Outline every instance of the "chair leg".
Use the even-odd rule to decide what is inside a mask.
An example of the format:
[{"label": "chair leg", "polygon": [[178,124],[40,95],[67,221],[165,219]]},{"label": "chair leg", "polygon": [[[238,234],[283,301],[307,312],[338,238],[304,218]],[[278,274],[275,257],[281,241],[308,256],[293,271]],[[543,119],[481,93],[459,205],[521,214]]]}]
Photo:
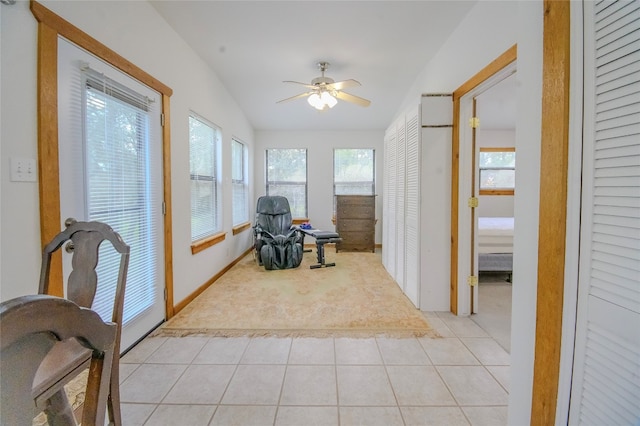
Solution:
[{"label": "chair leg", "polygon": [[122,426],[122,421],[120,401],[119,382],[119,357],[114,357],[111,372],[109,389],[109,393],[107,401],[107,408],[109,421],[109,425],[118,426]]}]

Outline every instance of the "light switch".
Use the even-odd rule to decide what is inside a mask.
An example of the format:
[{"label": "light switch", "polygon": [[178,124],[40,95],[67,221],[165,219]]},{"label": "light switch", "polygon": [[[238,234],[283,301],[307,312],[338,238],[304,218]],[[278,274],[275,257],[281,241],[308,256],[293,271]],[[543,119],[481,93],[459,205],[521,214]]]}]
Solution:
[{"label": "light switch", "polygon": [[16,182],[36,182],[36,160],[31,158],[11,157],[10,161],[11,175],[11,181]]}]

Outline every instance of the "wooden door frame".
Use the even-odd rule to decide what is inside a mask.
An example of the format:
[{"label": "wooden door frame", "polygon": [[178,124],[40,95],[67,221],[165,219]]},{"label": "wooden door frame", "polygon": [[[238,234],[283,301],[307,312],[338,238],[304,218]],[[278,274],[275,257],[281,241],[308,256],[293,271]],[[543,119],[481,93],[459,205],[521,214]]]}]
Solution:
[{"label": "wooden door frame", "polygon": [[451,261],[450,302],[450,308],[451,312],[457,315],[458,311],[458,290],[459,286],[458,267],[458,253],[459,247],[458,243],[459,233],[458,227],[459,213],[459,186],[460,160],[460,108],[461,98],[514,62],[517,58],[517,45],[514,45],[489,64],[457,89],[453,92],[453,115],[452,148],[451,221],[451,248],[450,257]]},{"label": "wooden door frame", "polygon": [[[162,113],[165,119],[162,129],[163,147],[163,193],[167,211],[164,216],[165,304],[165,319],[171,318],[174,314],[173,301],[173,280],[171,184],[170,131],[170,97],[173,93],[171,89],[109,48],[60,17],[36,1],[31,0],[30,5],[31,12],[38,22],[37,111],[38,141],[38,164],[41,243],[43,248],[61,230],[59,172],[58,109],[57,71],[58,59],[58,37],[63,37],[160,93],[162,98]],[[59,252],[54,255],[51,264],[50,284],[51,294],[63,296],[62,258]]]}]

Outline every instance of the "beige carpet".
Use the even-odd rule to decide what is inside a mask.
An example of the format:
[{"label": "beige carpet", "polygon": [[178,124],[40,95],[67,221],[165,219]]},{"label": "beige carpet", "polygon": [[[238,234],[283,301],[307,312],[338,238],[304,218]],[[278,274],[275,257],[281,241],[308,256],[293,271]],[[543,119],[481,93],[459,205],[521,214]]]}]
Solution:
[{"label": "beige carpet", "polygon": [[297,269],[268,271],[256,264],[252,253],[246,256],[173,318],[157,329],[154,335],[167,336],[182,336],[196,334],[215,336],[289,336],[312,337],[337,336],[362,337],[380,335],[396,337],[435,335],[419,310],[412,305],[383,267],[379,253],[355,253],[347,252],[335,253],[334,248],[327,248],[326,253],[327,262],[336,262],[337,266],[312,270],[308,267],[316,262],[316,253],[305,253],[302,264]]}]

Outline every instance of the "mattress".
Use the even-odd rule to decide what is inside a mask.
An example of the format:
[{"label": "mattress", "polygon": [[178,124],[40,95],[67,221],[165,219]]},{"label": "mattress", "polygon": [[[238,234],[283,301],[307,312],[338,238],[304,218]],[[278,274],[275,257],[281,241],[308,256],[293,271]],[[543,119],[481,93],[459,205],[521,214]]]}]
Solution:
[{"label": "mattress", "polygon": [[478,254],[493,253],[513,253],[513,241],[514,217],[478,217],[478,231],[477,235],[478,241]]}]

